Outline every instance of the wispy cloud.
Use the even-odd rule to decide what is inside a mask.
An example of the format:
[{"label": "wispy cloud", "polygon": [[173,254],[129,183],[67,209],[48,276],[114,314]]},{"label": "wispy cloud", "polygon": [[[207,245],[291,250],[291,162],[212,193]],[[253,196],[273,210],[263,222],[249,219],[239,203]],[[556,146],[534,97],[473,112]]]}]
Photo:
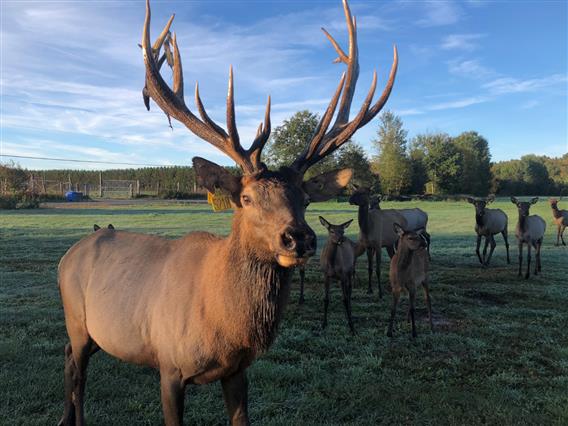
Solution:
[{"label": "wispy cloud", "polygon": [[465,77],[477,79],[482,79],[487,78],[496,74],[493,70],[481,64],[479,60],[473,59],[468,60],[453,60],[448,62],[449,72],[460,76]]},{"label": "wispy cloud", "polygon": [[568,76],[564,74],[554,74],[546,77],[521,80],[521,79],[509,77],[498,78],[483,85],[483,87],[491,93],[499,95],[505,94],[531,92],[561,84],[566,84],[568,80]]},{"label": "wispy cloud", "polygon": [[442,49],[451,50],[460,50],[471,51],[475,50],[478,46],[477,41],[486,36],[483,34],[452,34],[445,37],[444,38],[441,45]]},{"label": "wispy cloud", "polygon": [[424,17],[418,20],[417,24],[424,27],[446,26],[457,23],[462,18],[462,12],[458,4],[451,1],[426,1],[420,3],[424,11]]}]

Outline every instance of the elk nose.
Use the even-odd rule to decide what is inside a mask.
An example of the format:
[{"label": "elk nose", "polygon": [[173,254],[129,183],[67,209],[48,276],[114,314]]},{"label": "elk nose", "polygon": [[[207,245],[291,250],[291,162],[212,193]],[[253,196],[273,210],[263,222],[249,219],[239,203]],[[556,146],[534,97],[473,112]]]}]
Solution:
[{"label": "elk nose", "polygon": [[287,251],[295,251],[298,256],[313,255],[315,252],[317,243],[317,239],[315,234],[311,228],[297,229],[290,228],[281,234],[281,246]]}]

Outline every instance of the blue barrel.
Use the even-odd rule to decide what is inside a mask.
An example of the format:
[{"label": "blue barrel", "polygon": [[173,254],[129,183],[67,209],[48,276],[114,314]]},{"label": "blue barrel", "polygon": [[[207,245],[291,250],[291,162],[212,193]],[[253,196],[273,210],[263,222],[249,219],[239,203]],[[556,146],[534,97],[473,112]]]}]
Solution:
[{"label": "blue barrel", "polygon": [[83,196],[83,192],[69,191],[65,193],[65,197],[67,201],[72,202],[82,201]]}]

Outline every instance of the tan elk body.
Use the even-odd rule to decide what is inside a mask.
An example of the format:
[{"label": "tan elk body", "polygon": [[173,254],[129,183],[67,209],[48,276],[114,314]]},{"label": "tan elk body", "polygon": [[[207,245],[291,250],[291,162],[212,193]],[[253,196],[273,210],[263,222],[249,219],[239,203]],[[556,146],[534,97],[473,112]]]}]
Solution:
[{"label": "tan elk body", "polygon": [[531,253],[533,247],[536,251],[536,259],[534,273],[536,276],[541,270],[541,248],[546,228],[546,222],[539,215],[529,215],[530,206],[538,202],[538,197],[534,197],[528,202],[519,201],[515,197],[511,197],[511,202],[516,205],[518,209],[519,217],[516,227],[516,237],[518,241],[519,259],[518,275],[522,276],[523,245],[527,245],[527,267],[524,279],[528,279],[530,275]]},{"label": "tan elk body", "polygon": [[[467,201],[475,206],[476,211],[475,218],[475,232],[477,233],[476,252],[480,263],[485,266],[488,266],[496,245],[494,235],[501,233],[505,242],[507,258],[507,263],[510,263],[508,236],[508,216],[500,209],[489,209],[485,206],[494,201],[495,197],[491,196],[483,199],[467,197]],[[482,257],[480,251],[480,244],[483,237],[486,238]],[[488,255],[486,258],[488,245],[491,247]]]},{"label": "tan elk body", "polygon": [[551,198],[549,201],[552,210],[553,220],[557,227],[557,236],[556,243],[557,247],[560,243],[560,239],[562,241],[562,245],[566,245],[563,236],[564,231],[568,225],[568,210],[562,210],[558,208],[558,202],[555,198]]},{"label": "tan elk body", "polygon": [[[261,152],[270,135],[270,98],[267,104],[265,117],[249,149],[242,148],[236,126],[232,69],[230,73],[227,103],[227,131],[215,123],[206,112],[196,86],[195,97],[199,118],[185,104],[181,59],[175,36],[169,31],[173,15],[154,44],[150,44],[150,6],[147,0],[142,45],[146,74],[143,98],[148,109],[152,98],[166,114],[185,125],[191,132],[219,149],[237,163],[243,173],[237,177],[221,167],[197,156],[192,161],[199,184],[211,191],[221,190],[229,195],[235,211],[230,234],[224,238],[205,232],[193,232],[177,240],[110,229],[99,229],[73,246],[62,259],[59,266],[59,283],[69,341],[65,348],[65,407],[61,425],[83,425],[86,371],[90,356],[100,349],[122,360],[159,369],[162,407],[166,426],[182,425],[185,385],[221,381],[226,408],[232,425],[249,425],[246,368],[272,343],[288,298],[291,270],[306,262],[316,251],[316,236],[305,220],[305,209],[310,201],[324,200],[338,194],[348,183],[353,173],[349,170],[330,172],[303,182],[303,176],[310,167],[339,148],[382,109],[393,87],[398,62],[396,50],[388,82],[380,98],[373,105],[372,100],[376,86],[376,73],[367,95],[355,117],[349,117],[359,70],[355,21],[345,0],[344,9],[349,35],[349,50],[346,54],[326,31],[341,61],[347,67],[314,135],[306,143],[306,148],[291,165],[271,172],[261,160]],[[173,85],[169,87],[159,73],[164,62],[173,68]]]},{"label": "tan elk body", "polygon": [[343,302],[348,322],[349,327],[352,333],[355,333],[352,317],[351,303],[352,281],[356,257],[361,254],[364,250],[360,244],[352,241],[344,235],[345,229],[351,224],[352,220],[338,225],[333,225],[320,215],[319,219],[321,223],[328,231],[328,238],[320,254],[320,266],[324,276],[325,290],[323,327],[325,328],[327,324],[327,318],[330,293],[330,287],[332,280],[338,280],[341,286]]},{"label": "tan elk body", "polygon": [[367,248],[368,264],[368,293],[372,293],[373,256],[375,260],[379,297],[382,298],[382,288],[380,283],[381,267],[381,251],[384,246],[391,258],[394,254],[394,247],[399,238],[393,227],[395,223],[401,224],[402,227],[407,227],[406,218],[395,209],[369,209],[370,198],[368,188],[357,188],[349,199],[350,204],[358,206],[358,221],[360,229],[360,234],[359,241]]},{"label": "tan elk body", "polygon": [[406,291],[409,295],[409,301],[408,316],[411,321],[412,331],[412,337],[416,337],[415,312],[415,303],[417,287],[422,284],[424,290],[426,303],[428,310],[429,320],[431,331],[433,327],[431,307],[431,302],[429,292],[428,274],[429,266],[429,256],[427,250],[428,243],[426,237],[422,234],[423,230],[419,229],[415,231],[406,231],[399,225],[395,223],[394,228],[399,237],[397,250],[391,261],[389,273],[389,277],[392,290],[393,300],[387,335],[392,338],[394,321],[401,292]]}]

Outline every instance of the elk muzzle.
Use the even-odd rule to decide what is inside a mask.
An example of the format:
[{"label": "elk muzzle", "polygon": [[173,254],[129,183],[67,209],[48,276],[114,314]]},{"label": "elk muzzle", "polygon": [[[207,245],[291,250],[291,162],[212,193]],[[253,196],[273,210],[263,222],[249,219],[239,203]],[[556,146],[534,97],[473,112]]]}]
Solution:
[{"label": "elk muzzle", "polygon": [[313,230],[307,225],[296,227],[288,227],[285,231],[281,233],[279,241],[280,249],[276,256],[278,263],[284,267],[294,267],[305,263],[309,257],[314,256],[317,246],[317,239]]}]

